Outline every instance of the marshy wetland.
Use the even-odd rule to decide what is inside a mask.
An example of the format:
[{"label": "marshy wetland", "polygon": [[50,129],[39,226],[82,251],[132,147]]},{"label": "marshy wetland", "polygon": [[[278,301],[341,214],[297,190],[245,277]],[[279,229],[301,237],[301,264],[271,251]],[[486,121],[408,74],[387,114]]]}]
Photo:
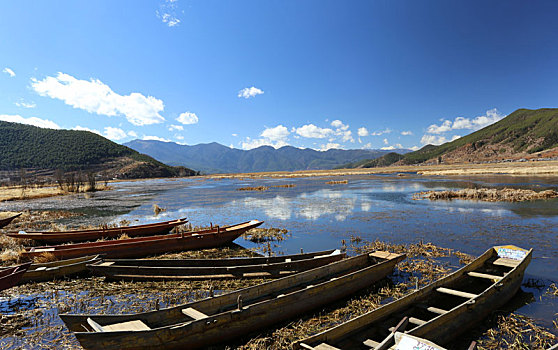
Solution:
[{"label": "marshy wetland", "polygon": [[[29,211],[29,215],[35,215],[34,228],[48,228],[52,221],[60,228],[128,222],[132,225],[187,217],[192,226],[226,225],[253,219],[263,220],[265,229],[235,240],[239,246],[176,254],[167,254],[166,258],[239,256],[260,253],[278,255],[345,247],[350,255],[368,249],[381,249],[407,253],[408,257],[388,280],[351,298],[261,332],[240,339],[229,347],[251,349],[272,348],[277,349],[288,348],[293,341],[363,313],[426,284],[460,267],[492,246],[510,244],[534,249],[533,259],[526,272],[521,291],[507,306],[450,346],[458,348],[471,340],[479,340],[480,349],[512,348],[543,348],[558,341],[558,247],[558,199],[512,202],[494,202],[463,200],[413,200],[413,195],[420,192],[454,190],[473,188],[514,188],[540,191],[558,189],[558,179],[551,177],[488,176],[440,178],[406,173],[404,177],[389,174],[285,178],[216,178],[164,179],[113,183],[112,190],[22,201],[0,202],[0,211]],[[79,343],[66,329],[57,315],[64,312],[121,313],[145,311],[183,303],[208,296],[210,292],[220,293],[263,282],[260,280],[237,280],[194,282],[106,282],[100,277],[83,278],[23,285],[0,292],[0,347],[9,349],[58,348],[79,348]],[[16,222],[5,229],[19,230],[26,229]],[[155,216],[154,204],[160,209]]]}]

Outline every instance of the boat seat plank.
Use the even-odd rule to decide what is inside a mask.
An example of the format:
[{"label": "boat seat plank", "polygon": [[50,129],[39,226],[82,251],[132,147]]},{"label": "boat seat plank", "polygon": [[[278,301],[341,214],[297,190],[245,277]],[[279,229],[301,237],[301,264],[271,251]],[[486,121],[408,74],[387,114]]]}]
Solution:
[{"label": "boat seat plank", "polygon": [[410,317],[408,320],[408,322],[412,324],[419,325],[419,326],[424,324],[428,322],[414,317]]},{"label": "boat seat plank", "polygon": [[445,294],[457,296],[464,298],[470,299],[478,297],[478,295],[461,291],[451,289],[442,287],[438,288],[435,290],[437,291],[444,294]]},{"label": "boat seat plank", "polygon": [[337,348],[325,343],[322,343],[312,349],[317,350],[341,350]]},{"label": "boat seat plank", "polygon": [[507,258],[499,258],[492,262],[493,266],[494,265],[509,267],[513,268],[517,266],[521,263],[521,260],[515,260]]},{"label": "boat seat plank", "polygon": [[368,339],[363,342],[364,345],[374,349],[375,348],[379,345],[381,344],[373,340],[369,339]]},{"label": "boat seat plank", "polygon": [[387,259],[392,255],[398,255],[393,253],[384,251],[377,251],[370,253],[369,256],[372,257],[383,259]]},{"label": "boat seat plank", "polygon": [[437,314],[442,315],[448,312],[447,310],[442,309],[435,307],[424,305],[417,305],[429,312]]},{"label": "boat seat plank", "polygon": [[140,331],[151,330],[151,328],[146,325],[143,321],[139,320],[135,320],[124,322],[108,325],[102,326],[100,325],[90,318],[86,318],[88,323],[96,332],[106,332],[129,331]]},{"label": "boat seat plank", "polygon": [[103,262],[97,265],[98,266],[110,266],[114,264],[116,262]]},{"label": "boat seat plank", "polygon": [[45,266],[41,266],[39,267],[38,267],[35,269],[30,271],[42,271],[47,269],[47,267]]},{"label": "boat seat plank", "polygon": [[182,309],[181,312],[185,315],[194,319],[197,320],[203,319],[209,317],[209,316],[193,308],[185,308],[187,309]]},{"label": "boat seat plank", "polygon": [[468,275],[472,277],[482,278],[491,280],[496,281],[500,281],[503,277],[498,276],[494,275],[476,272],[472,271],[473,272],[468,272]]}]

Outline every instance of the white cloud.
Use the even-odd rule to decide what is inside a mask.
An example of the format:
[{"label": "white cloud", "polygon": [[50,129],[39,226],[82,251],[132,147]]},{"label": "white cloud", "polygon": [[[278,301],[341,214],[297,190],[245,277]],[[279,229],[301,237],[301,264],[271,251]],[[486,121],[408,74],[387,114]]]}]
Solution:
[{"label": "white cloud", "polygon": [[78,125],[71,129],[73,130],[82,131],[86,131],[90,132],[103,136],[102,134],[99,130],[87,128],[88,127],[83,127]]},{"label": "white cloud", "polygon": [[349,129],[349,125],[345,125],[342,121],[338,120],[335,120],[331,122],[331,126],[337,129],[335,131],[335,135],[336,135],[341,137],[343,142],[355,142],[353,136],[352,138],[352,133]]},{"label": "white cloud", "polygon": [[168,128],[169,131],[173,131],[177,130],[181,131],[184,130],[184,127],[180,125],[170,125]]},{"label": "white cloud", "polygon": [[404,147],[400,144],[396,144],[394,145],[383,147],[382,146],[381,150],[390,150],[401,149]]},{"label": "white cloud", "polygon": [[172,142],[171,140],[163,138],[156,136],[145,136],[144,135],[143,140],[153,140],[165,142]]},{"label": "white cloud", "polygon": [[328,144],[321,145],[320,149],[318,150],[322,151],[326,151],[330,149],[342,149],[342,146],[340,144],[336,143],[326,143]]},{"label": "white cloud", "polygon": [[0,115],[0,120],[4,121],[9,122],[24,124],[31,125],[43,128],[60,129],[60,126],[52,121],[46,119],[42,119],[35,117],[25,118],[19,115]]},{"label": "white cloud", "polygon": [[448,120],[444,120],[442,124],[438,126],[439,125],[434,124],[430,125],[427,129],[427,133],[434,134],[439,134],[447,132],[452,130],[452,122]]},{"label": "white cloud", "polygon": [[414,134],[410,131],[403,131],[402,130],[401,135],[405,136],[409,136]]},{"label": "white cloud", "polygon": [[243,149],[247,150],[263,146],[270,146],[276,148],[280,148],[288,145],[287,139],[290,133],[287,128],[282,125],[279,125],[273,128],[267,128],[260,134],[261,138],[257,139],[252,139],[248,136],[245,141],[241,142],[241,145]]},{"label": "white cloud", "polygon": [[362,145],[362,149],[370,149],[372,148],[372,144],[370,143],[365,144],[363,147]]},{"label": "white cloud", "polygon": [[167,26],[172,27],[179,25],[181,21],[178,17],[177,12],[177,0],[164,0],[161,4],[156,12],[157,17],[161,19]]},{"label": "white cloud", "polygon": [[236,137],[239,135],[235,133],[234,133],[230,135],[234,136],[232,137]]},{"label": "white cloud", "polygon": [[138,137],[137,133],[134,131],[128,131],[128,136],[136,138]]},{"label": "white cloud", "polygon": [[151,96],[147,97],[139,93],[132,93],[128,95],[120,95],[112,91],[111,88],[97,79],[85,80],[80,80],[70,75],[59,72],[56,77],[47,77],[42,80],[32,79],[31,87],[42,96],[47,96],[56,99],[60,99],[70,106],[101,115],[112,116],[123,115],[131,124],[139,126],[160,123],[166,120],[159,114],[164,108],[163,101]]},{"label": "white cloud", "polygon": [[180,135],[176,134],[178,135],[175,135],[175,138],[178,140],[184,140],[184,136]]},{"label": "white cloud", "polygon": [[439,135],[441,136],[431,135],[425,134],[421,139],[421,144],[425,145],[430,144],[435,145],[439,145],[444,143],[453,141],[461,137],[459,135],[455,135],[449,140],[444,136]]},{"label": "white cloud", "polygon": [[349,127],[349,125],[347,125],[343,124],[343,122],[339,120],[335,120],[331,122],[331,126],[337,129],[343,130],[343,131],[348,129]]},{"label": "white cloud", "polygon": [[267,128],[262,132],[260,136],[267,138],[273,141],[283,140],[287,138],[289,134],[289,132],[287,128],[282,125],[279,125],[273,128]]},{"label": "white cloud", "polygon": [[15,73],[13,70],[7,67],[5,67],[2,71],[2,72],[7,74],[11,76],[9,77],[15,77],[16,74]]},{"label": "white cloud", "polygon": [[18,100],[20,101],[14,103],[16,106],[24,108],[35,108],[36,106],[37,105],[33,102],[28,103],[26,102],[22,99]]},{"label": "white cloud", "polygon": [[127,135],[125,131],[119,128],[111,127],[105,127],[104,130],[104,136],[108,138],[109,139],[118,141],[127,137]]},{"label": "white cloud", "polygon": [[301,127],[295,129],[296,133],[301,136],[307,138],[325,138],[335,133],[333,130],[328,128],[322,128],[318,127],[313,124],[308,124]]},{"label": "white cloud", "polygon": [[415,151],[419,150],[420,148],[417,146],[413,146],[409,148],[410,150]]},{"label": "white cloud", "polygon": [[246,88],[243,89],[239,91],[237,97],[246,99],[254,97],[258,95],[264,94],[264,91],[253,86],[252,87]]},{"label": "white cloud", "polygon": [[478,116],[472,119],[463,117],[456,117],[453,122],[450,120],[443,120],[441,125],[431,124],[427,129],[427,133],[434,134],[439,134],[447,132],[453,130],[460,130],[467,129],[475,131],[485,127],[494,123],[504,118],[506,116],[499,112],[495,107],[494,109],[488,110],[484,115]]},{"label": "white cloud", "polygon": [[384,134],[388,134],[392,132],[392,130],[388,128],[384,129],[386,130],[376,131],[371,133],[372,136],[380,136]]},{"label": "white cloud", "polygon": [[360,137],[364,137],[369,135],[369,131],[364,127],[362,127],[358,129],[358,136]]},{"label": "white cloud", "polygon": [[383,141],[384,144],[387,145],[389,144],[389,142],[387,138],[384,138]]},{"label": "white cloud", "polygon": [[194,113],[188,112],[184,112],[183,114],[182,112],[176,120],[181,123],[185,125],[194,124],[198,123],[199,120],[196,114]]}]

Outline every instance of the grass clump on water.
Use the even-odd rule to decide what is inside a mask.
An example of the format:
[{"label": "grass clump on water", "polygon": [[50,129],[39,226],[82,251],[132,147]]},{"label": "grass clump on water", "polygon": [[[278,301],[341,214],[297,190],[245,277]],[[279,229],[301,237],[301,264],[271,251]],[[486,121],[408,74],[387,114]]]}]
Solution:
[{"label": "grass clump on water", "polygon": [[464,189],[455,191],[451,190],[441,191],[426,191],[413,194],[413,199],[416,200],[424,199],[437,200],[450,200],[454,199],[475,200],[494,202],[502,201],[511,202],[517,202],[537,200],[544,200],[558,197],[558,192],[553,190],[544,190],[539,192],[531,190],[506,188],[502,189],[488,188],[480,188],[478,189]]},{"label": "grass clump on water", "polygon": [[237,191],[265,191],[269,190],[269,187],[265,186],[257,186],[253,187],[242,187],[237,189]]},{"label": "grass clump on water", "polygon": [[270,227],[271,228],[254,228],[248,231],[242,235],[242,237],[255,243],[260,243],[272,241],[282,241],[292,236],[287,229],[282,229]]}]

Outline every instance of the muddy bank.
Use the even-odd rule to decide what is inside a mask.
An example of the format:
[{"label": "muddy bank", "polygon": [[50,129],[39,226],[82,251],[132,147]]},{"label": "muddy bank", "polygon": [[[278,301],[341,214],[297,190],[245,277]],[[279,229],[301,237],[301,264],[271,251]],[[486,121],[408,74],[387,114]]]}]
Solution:
[{"label": "muddy bank", "polygon": [[530,190],[506,188],[502,189],[486,188],[481,188],[477,189],[466,189],[455,191],[448,190],[444,191],[426,191],[413,194],[413,199],[417,200],[421,199],[440,200],[462,199],[469,200],[476,200],[494,202],[502,201],[507,202],[517,202],[537,200],[544,200],[558,197],[558,192],[553,190],[536,191]]}]

